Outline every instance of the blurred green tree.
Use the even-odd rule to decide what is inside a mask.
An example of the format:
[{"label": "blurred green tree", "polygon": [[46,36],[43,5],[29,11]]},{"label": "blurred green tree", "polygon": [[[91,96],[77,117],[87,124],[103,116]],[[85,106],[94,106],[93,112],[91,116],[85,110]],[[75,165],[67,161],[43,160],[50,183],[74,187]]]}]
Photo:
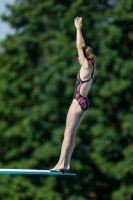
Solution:
[{"label": "blurred green tree", "polygon": [[78,69],[77,54],[75,46],[75,28],[73,24],[74,17],[78,15],[83,17],[83,32],[87,44],[92,46],[97,57],[97,70],[94,82],[89,95],[90,103],[90,110],[86,115],[78,131],[77,135],[76,148],[72,159],[71,166],[78,174],[75,178],[68,177],[16,176],[0,176],[0,196],[2,200],[27,200],[31,199],[40,200],[42,199],[55,200],[65,199],[70,200],[86,200],[91,199],[102,200],[132,200],[133,196],[132,172],[133,164],[132,160],[133,147],[132,143],[133,137],[133,127],[132,125],[133,113],[132,75],[133,71],[133,4],[132,0],[125,1],[121,0],[97,0],[92,2],[83,0],[72,1],[46,0],[48,1],[22,0],[17,2],[12,6],[7,5],[11,14],[3,16],[3,20],[9,22],[16,31],[16,34],[9,36],[3,41],[0,56],[0,113],[1,117],[0,124],[0,155],[1,159],[0,164],[0,168],[27,168],[50,169],[57,161],[61,146],[67,111],[73,96],[75,80]]}]

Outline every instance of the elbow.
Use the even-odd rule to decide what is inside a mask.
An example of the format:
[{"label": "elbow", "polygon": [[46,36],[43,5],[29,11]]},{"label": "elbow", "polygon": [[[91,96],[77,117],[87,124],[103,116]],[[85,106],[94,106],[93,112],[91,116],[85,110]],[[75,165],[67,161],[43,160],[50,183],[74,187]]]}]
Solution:
[{"label": "elbow", "polygon": [[79,44],[76,44],[77,49],[80,49],[84,47],[85,46],[86,46],[84,42],[83,42]]},{"label": "elbow", "polygon": [[78,49],[82,49],[82,45],[76,45],[77,49],[78,51]]}]

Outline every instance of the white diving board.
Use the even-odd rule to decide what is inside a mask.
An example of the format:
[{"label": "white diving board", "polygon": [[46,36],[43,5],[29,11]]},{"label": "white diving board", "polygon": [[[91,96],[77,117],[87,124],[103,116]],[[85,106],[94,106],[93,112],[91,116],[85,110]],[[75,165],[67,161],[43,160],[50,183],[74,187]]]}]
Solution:
[{"label": "white diving board", "polygon": [[76,176],[76,173],[75,172],[67,171],[58,171],[44,170],[28,169],[0,169],[0,174],[32,174],[36,175],[34,174],[38,175],[36,174],[41,175],[63,175]]}]

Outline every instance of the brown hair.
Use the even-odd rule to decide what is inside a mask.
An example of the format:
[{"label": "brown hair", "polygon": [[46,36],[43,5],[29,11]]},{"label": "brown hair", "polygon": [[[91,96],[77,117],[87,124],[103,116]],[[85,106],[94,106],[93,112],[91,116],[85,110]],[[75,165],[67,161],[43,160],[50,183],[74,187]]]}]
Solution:
[{"label": "brown hair", "polygon": [[95,61],[95,57],[96,57],[93,52],[93,49],[92,48],[88,46],[81,47],[83,48],[84,55],[87,59],[88,60],[92,62],[94,65]]}]

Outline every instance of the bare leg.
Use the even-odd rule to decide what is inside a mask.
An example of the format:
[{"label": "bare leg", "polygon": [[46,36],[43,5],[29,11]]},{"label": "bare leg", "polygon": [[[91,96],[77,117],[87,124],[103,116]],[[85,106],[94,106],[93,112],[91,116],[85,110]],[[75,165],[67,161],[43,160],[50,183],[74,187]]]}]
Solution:
[{"label": "bare leg", "polygon": [[73,135],[72,136],[70,149],[67,157],[67,164],[69,170],[70,167],[70,161],[73,151],[75,147],[75,144],[76,132],[84,116],[87,111],[86,111],[82,113],[81,113],[78,120],[73,132]]},{"label": "bare leg", "polygon": [[61,152],[59,160],[57,164],[52,170],[67,169],[69,169],[69,164],[70,160],[75,144],[75,134],[78,127],[82,119],[84,114],[83,115],[80,107],[77,101],[74,99],[69,109],[67,116],[66,124],[66,128],[64,134],[64,140],[63,140]]}]

